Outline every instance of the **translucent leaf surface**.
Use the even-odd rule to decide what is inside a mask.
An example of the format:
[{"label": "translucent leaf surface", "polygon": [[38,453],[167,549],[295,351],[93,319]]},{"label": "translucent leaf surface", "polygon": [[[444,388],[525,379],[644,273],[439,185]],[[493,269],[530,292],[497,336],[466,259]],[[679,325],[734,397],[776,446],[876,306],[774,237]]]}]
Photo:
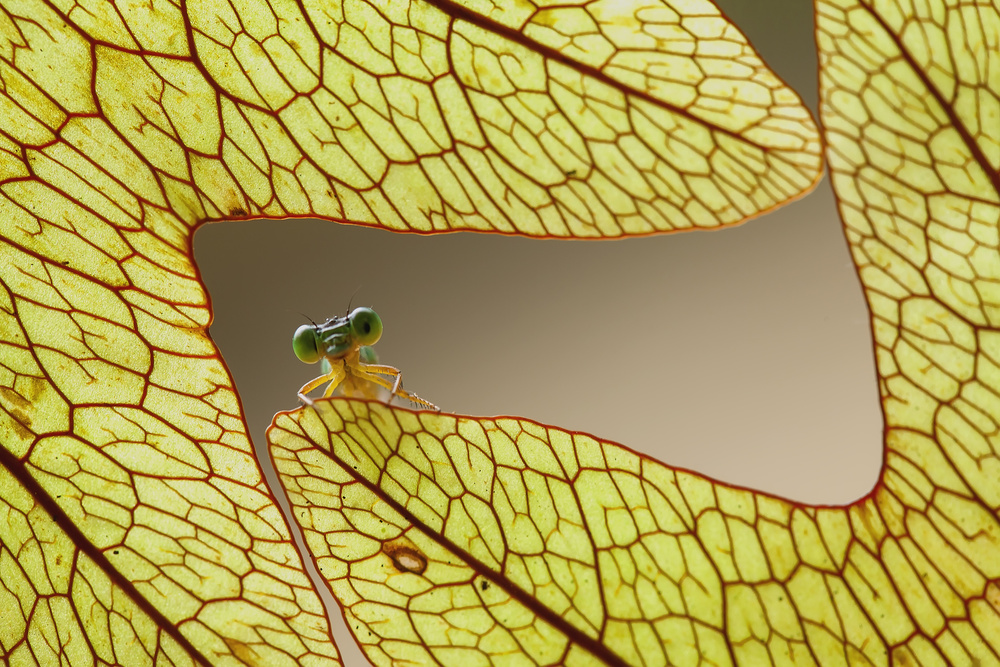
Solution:
[{"label": "translucent leaf surface", "polygon": [[[767,70],[737,31],[708,2],[696,2],[682,12],[656,2],[609,2],[539,9],[527,3],[491,8],[484,14],[447,2],[395,2],[378,9],[364,2],[253,3],[200,0],[186,3],[186,15],[168,2],[121,13],[102,1],[62,10],[29,3],[5,7],[8,63],[18,51],[25,57],[7,74],[19,83],[8,100],[9,137],[25,146],[45,146],[39,165],[107,183],[113,189],[90,193],[83,182],[73,194],[88,200],[96,213],[116,220],[143,218],[140,208],[168,208],[185,221],[251,216],[316,216],[423,232],[470,229],[557,236],[614,236],[734,223],[803,192],[819,175],[819,145],[814,126],[798,97]],[[59,68],[48,70],[44,58],[59,58]]]},{"label": "translucent leaf surface", "polygon": [[820,163],[816,131],[797,97],[764,67],[740,34],[706,2],[676,12],[658,3],[536,9],[524,4],[482,12],[452,4],[288,2],[76,3],[11,0],[0,4],[0,314],[0,504],[6,517],[0,529],[0,659],[16,664],[38,662],[321,664],[337,661],[322,608],[252,453],[232,381],[207,332],[209,303],[191,258],[191,233],[204,221],[236,217],[311,216],[422,232],[474,229],[551,236],[614,236],[738,222],[803,192],[816,178]]},{"label": "translucent leaf surface", "polygon": [[444,664],[535,663],[811,665],[1000,665],[1000,466],[996,442],[1000,426],[1000,374],[998,222],[1000,218],[1000,16],[995,5],[885,3],[869,6],[846,0],[817,4],[823,114],[834,186],[871,312],[885,421],[885,463],[878,485],[865,497],[846,507],[808,507],[672,469],[611,443],[518,419],[480,419],[409,413],[373,404],[343,401],[279,416],[271,433],[272,453],[316,559],[373,663],[436,660]]}]

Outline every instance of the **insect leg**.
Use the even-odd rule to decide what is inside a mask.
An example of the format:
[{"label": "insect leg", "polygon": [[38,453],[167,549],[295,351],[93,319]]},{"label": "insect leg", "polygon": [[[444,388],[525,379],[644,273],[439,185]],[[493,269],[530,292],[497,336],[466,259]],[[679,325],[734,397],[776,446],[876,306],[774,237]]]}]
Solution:
[{"label": "insect leg", "polygon": [[327,377],[330,377],[331,381],[324,393],[323,397],[328,398],[331,396],[339,384],[345,379],[346,375],[343,365],[340,364],[333,367],[330,373]]},{"label": "insect leg", "polygon": [[328,398],[343,379],[345,374],[342,364],[337,364],[332,367],[330,372],[320,376],[303,385],[298,392],[298,396],[305,405],[313,406],[313,401],[305,395],[329,381],[330,385],[323,396]]},{"label": "insect leg", "polygon": [[[421,398],[415,394],[401,388],[401,371],[391,366],[376,364],[366,364],[362,363],[353,367],[355,374],[390,390],[392,394],[410,401],[417,405],[440,411],[439,407]],[[386,375],[394,378],[392,384],[381,375]]]},{"label": "insect leg", "polygon": [[[353,368],[362,374],[368,379],[390,390],[392,394],[398,395],[399,389],[401,382],[401,371],[394,367],[386,365],[360,363]],[[394,377],[394,382],[391,384],[381,376],[384,375]]]}]

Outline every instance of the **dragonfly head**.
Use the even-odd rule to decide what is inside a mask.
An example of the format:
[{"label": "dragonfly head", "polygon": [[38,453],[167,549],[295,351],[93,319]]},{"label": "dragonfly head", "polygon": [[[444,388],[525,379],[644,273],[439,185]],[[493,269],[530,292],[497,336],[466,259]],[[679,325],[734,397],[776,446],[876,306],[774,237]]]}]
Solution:
[{"label": "dragonfly head", "polygon": [[322,324],[311,323],[300,326],[293,335],[292,347],[295,354],[304,363],[313,364],[328,356],[341,357],[353,349],[373,345],[380,339],[383,329],[381,320],[375,311],[366,307],[359,307],[350,312],[347,317],[334,318]]}]

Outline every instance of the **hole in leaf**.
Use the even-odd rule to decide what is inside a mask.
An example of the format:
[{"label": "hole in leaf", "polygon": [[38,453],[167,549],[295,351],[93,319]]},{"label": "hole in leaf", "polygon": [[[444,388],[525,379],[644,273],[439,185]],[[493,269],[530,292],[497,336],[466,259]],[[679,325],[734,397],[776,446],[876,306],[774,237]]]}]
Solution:
[{"label": "hole in leaf", "polygon": [[[196,234],[195,251],[216,312],[212,332],[235,378],[257,447],[274,412],[298,407],[295,391],[316,374],[292,354],[291,338],[305,311],[325,316],[342,312],[356,288],[355,305],[373,306],[384,321],[384,336],[376,347],[382,362],[401,368],[404,387],[450,411],[482,415],[513,414],[620,442],[671,465],[805,502],[832,504],[851,502],[871,490],[882,460],[881,423],[867,312],[826,184],[810,196],[760,220],[722,233],[699,233],[610,242],[562,242],[468,234],[423,237],[311,221],[241,222],[205,226]],[[636,319],[623,339],[621,317]]]}]

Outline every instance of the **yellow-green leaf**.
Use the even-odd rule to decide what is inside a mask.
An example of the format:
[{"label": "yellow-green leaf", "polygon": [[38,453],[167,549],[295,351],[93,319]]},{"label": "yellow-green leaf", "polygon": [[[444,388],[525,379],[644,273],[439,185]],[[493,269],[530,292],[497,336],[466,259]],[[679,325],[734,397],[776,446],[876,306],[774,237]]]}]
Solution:
[{"label": "yellow-green leaf", "polygon": [[474,229],[543,236],[616,236],[736,223],[804,192],[817,178],[820,160],[816,130],[797,96],[766,69],[740,34],[706,1],[683,9],[607,3],[524,12],[524,4],[482,14],[452,3],[280,2],[80,3],[11,0],[0,4],[0,428],[3,443],[0,498],[8,520],[0,548],[0,595],[5,603],[0,658],[13,662],[328,664],[337,661],[322,607],[253,454],[232,380],[206,330],[212,315],[191,254],[191,235],[200,223],[227,218],[308,216],[422,232]]},{"label": "yellow-green leaf", "polygon": [[[767,557],[747,539],[757,518],[752,492],[729,490],[722,510],[709,483],[691,474],[678,474],[623,447],[525,420],[506,418],[491,420],[398,410],[375,403],[338,400],[277,417],[270,434],[273,459],[317,565],[346,612],[349,626],[376,666],[396,662],[459,664],[696,664],[699,657],[725,665],[728,652],[721,582],[735,576],[737,558],[759,585],[768,578]],[[790,506],[767,508],[787,527]],[[708,532],[708,542],[699,544],[702,529]],[[775,606],[788,616],[788,602]]]},{"label": "yellow-green leaf", "polygon": [[[185,16],[169,4],[120,15],[101,2],[99,11],[13,6],[4,13],[13,31],[7,53],[24,49],[25,62],[8,73],[14,85],[4,108],[14,143],[37,148],[27,157],[65,191],[55,172],[77,181],[68,194],[109,220],[132,225],[166,207],[187,224],[228,217],[309,215],[420,232],[467,229],[554,236],[618,236],[735,223],[796,196],[811,186],[820,171],[819,144],[813,123],[797,96],[764,66],[742,36],[706,1],[681,10],[658,4],[604,2],[537,10],[525,5],[480,14],[449,2],[393,2],[382,9],[358,0],[343,5],[198,1],[187,3]],[[59,57],[58,75],[43,65],[46,58]],[[41,28],[17,28],[29,20]]]},{"label": "yellow-green leaf", "polygon": [[808,507],[671,468],[616,444],[517,418],[483,419],[404,410],[373,403],[338,399],[277,416],[269,435],[272,457],[317,566],[345,611],[349,627],[374,664],[563,664],[839,664],[845,655],[856,664],[955,664],[992,655],[1000,640],[997,619],[1000,534],[994,512],[972,493],[931,438],[894,439],[886,475],[869,497],[844,508]]},{"label": "yellow-green leaf", "polygon": [[522,659],[527,663],[813,665],[939,665],[1000,664],[1000,462],[996,446],[1000,419],[1000,291],[1000,107],[998,7],[821,0],[817,5],[823,113],[832,177],[849,241],[871,311],[886,430],[884,469],[872,493],[845,507],[811,507],[676,471],[617,445],[520,419],[416,414],[369,403],[337,401],[279,416],[271,432],[272,452],[314,556],[349,615],[349,624],[375,664],[407,659],[466,665]]}]

